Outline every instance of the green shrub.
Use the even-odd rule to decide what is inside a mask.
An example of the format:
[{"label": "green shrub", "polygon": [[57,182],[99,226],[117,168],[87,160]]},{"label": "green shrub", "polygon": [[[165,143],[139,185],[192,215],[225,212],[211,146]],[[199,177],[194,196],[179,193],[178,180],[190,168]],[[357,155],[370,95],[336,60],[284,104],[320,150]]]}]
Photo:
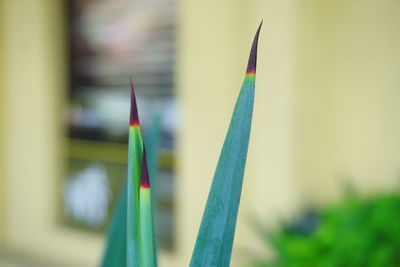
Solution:
[{"label": "green shrub", "polygon": [[282,225],[278,231],[267,235],[266,241],[271,245],[276,253],[276,258],[272,260],[257,260],[255,266],[345,266],[400,266],[400,197],[396,195],[386,195],[363,198],[354,195],[348,197],[338,204],[329,206],[317,212],[309,211],[299,220],[291,224]]}]

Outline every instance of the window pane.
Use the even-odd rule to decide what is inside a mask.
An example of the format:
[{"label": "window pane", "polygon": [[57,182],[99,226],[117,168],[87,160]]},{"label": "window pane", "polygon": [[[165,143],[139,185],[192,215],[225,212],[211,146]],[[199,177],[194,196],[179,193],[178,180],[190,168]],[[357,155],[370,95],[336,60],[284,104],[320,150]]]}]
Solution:
[{"label": "window pane", "polygon": [[175,52],[175,4],[173,0],[130,1],[120,0],[74,0],[70,2],[69,24],[70,28],[70,81],[67,143],[68,141],[67,173],[62,182],[61,222],[68,227],[76,227],[96,232],[103,231],[108,223],[113,206],[126,176],[127,137],[129,110],[129,77],[133,78],[137,95],[140,118],[146,146],[156,152],[155,169],[153,176],[157,178],[157,220],[160,245],[165,248],[172,248],[173,240],[173,208],[174,158],[175,150],[174,141],[179,115],[173,89]]}]

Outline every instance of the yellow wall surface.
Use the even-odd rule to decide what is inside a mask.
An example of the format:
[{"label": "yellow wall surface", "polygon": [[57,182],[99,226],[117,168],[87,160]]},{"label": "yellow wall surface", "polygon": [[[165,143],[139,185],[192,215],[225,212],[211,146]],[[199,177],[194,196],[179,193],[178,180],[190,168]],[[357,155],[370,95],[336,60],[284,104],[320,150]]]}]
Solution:
[{"label": "yellow wall surface", "polygon": [[355,0],[327,2],[303,1],[298,11],[301,15],[299,22],[296,70],[298,74],[296,101],[296,138],[298,172],[298,176],[302,181],[302,196],[307,202],[320,201],[335,198],[343,194],[344,187],[349,185],[362,192],[383,189],[390,190],[398,188],[400,165],[400,143],[398,139],[400,135],[400,125],[397,120],[400,109],[400,77],[398,73],[400,62],[400,36],[398,32],[400,25],[400,2],[391,0],[383,1],[366,1]]},{"label": "yellow wall surface", "polygon": [[0,247],[3,245],[4,239],[5,228],[4,224],[5,216],[5,196],[4,198],[5,190],[5,154],[4,147],[5,143],[4,136],[4,130],[5,110],[4,108],[5,98],[4,91],[5,65],[3,64],[4,60],[4,40],[2,37],[3,35],[4,23],[1,19],[4,17],[4,13],[3,2],[0,2]]},{"label": "yellow wall surface", "polygon": [[3,150],[7,156],[5,160],[6,170],[5,182],[6,186],[4,198],[6,205],[4,221],[5,225],[5,244],[7,248],[32,257],[65,264],[71,264],[77,266],[90,266],[98,262],[102,245],[99,237],[83,233],[61,229],[55,222],[55,196],[60,192],[55,192],[57,177],[61,174],[62,154],[63,113],[64,95],[66,91],[66,60],[65,7],[63,1],[41,0],[26,0],[16,1],[2,1],[4,17],[2,19],[5,27],[2,36],[4,57],[4,90],[6,117],[3,124],[4,144]]}]

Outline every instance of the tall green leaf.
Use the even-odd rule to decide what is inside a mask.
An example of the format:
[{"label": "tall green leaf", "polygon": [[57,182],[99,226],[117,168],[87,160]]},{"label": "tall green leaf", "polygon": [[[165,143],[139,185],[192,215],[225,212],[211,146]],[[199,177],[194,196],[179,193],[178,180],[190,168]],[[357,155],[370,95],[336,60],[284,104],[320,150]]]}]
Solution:
[{"label": "tall green leaf", "polygon": [[133,84],[131,79],[131,112],[129,129],[128,158],[128,170],[127,183],[128,187],[127,210],[127,267],[150,267],[157,266],[157,252],[155,242],[151,187],[148,172],[146,155],[139,120],[135,93]]},{"label": "tall green leaf", "polygon": [[[113,212],[107,235],[104,254],[100,266],[104,267],[115,266],[145,266],[144,259],[150,253],[156,257],[156,239],[151,245],[152,251],[142,250],[143,235],[141,231],[148,232],[153,230],[152,214],[152,210],[147,207],[152,203],[153,185],[150,192],[145,192],[142,195],[143,202],[140,205],[140,191],[147,191],[145,190],[140,190],[139,185],[144,176],[148,179],[152,177],[148,185],[153,184],[157,172],[158,166],[157,158],[160,134],[159,123],[160,125],[160,119],[158,115],[154,116],[154,122],[148,132],[147,144],[149,147],[149,153],[144,153],[144,147],[141,134],[134,90],[132,80],[131,83],[131,113],[129,130],[128,174],[127,180],[124,184]],[[140,214],[142,212],[145,214],[142,225],[140,227]],[[149,164],[148,174],[145,156]],[[129,200],[128,202],[128,188],[130,185]],[[143,210],[140,211],[140,206],[144,206]],[[157,259],[154,259],[155,264]]]},{"label": "tall green leaf", "polygon": [[229,128],[220,156],[214,176],[203,217],[190,264],[191,267],[204,266],[213,266],[220,267],[229,266],[241,193],[249,140],[252,117],[254,98],[257,51],[258,38],[262,23],[261,23],[256,33],[251,50],[245,78],[236,103]]},{"label": "tall green leaf", "polygon": [[[127,251],[127,196],[127,184],[126,180],[118,197],[117,203],[114,208],[112,217],[108,228],[105,246],[105,249],[100,267],[118,266],[126,267]],[[160,118],[159,114],[155,114],[153,119],[153,123],[150,127],[145,138],[148,152],[146,156],[148,164],[151,187],[151,193],[154,201],[155,190],[154,186],[156,183],[156,176],[158,168],[158,163],[157,159],[160,135]]]},{"label": "tall green leaf", "polygon": [[127,187],[125,182],[121,191],[115,208],[114,209],[113,215],[108,229],[106,241],[106,245],[103,257],[101,264],[102,267],[117,266],[125,267],[126,265],[127,236],[126,232],[127,228]]},{"label": "tall green leaf", "polygon": [[141,248],[140,217],[139,188],[141,177],[141,169],[143,157],[143,141],[139,121],[135,92],[132,80],[130,81],[131,91],[131,109],[129,127],[128,157],[127,194],[127,267],[141,267]]},{"label": "tall green leaf", "polygon": [[156,242],[154,227],[153,214],[153,210],[150,181],[148,171],[146,160],[146,153],[144,149],[143,154],[142,168],[140,185],[139,192],[140,214],[140,229],[141,241],[140,245],[141,255],[141,266],[146,267],[157,267],[157,255]]},{"label": "tall green leaf", "polygon": [[[146,157],[148,165],[149,177],[150,178],[152,202],[153,216],[154,223],[156,226],[157,218],[157,211],[158,213],[157,204],[157,195],[159,158],[159,154],[161,134],[161,116],[159,112],[154,112],[151,119],[151,124],[148,129],[144,137],[145,142],[146,146]],[[157,227],[154,227],[155,242],[155,246],[157,249],[158,239],[157,241],[158,233]]]},{"label": "tall green leaf", "polygon": [[159,112],[154,112],[151,117],[151,123],[146,132],[144,136],[146,147],[146,159],[147,159],[150,182],[151,186],[151,190],[153,205],[153,209],[154,217],[156,217],[157,211],[156,205],[157,201],[157,188],[158,168],[159,162],[158,164],[161,135],[161,116]]}]

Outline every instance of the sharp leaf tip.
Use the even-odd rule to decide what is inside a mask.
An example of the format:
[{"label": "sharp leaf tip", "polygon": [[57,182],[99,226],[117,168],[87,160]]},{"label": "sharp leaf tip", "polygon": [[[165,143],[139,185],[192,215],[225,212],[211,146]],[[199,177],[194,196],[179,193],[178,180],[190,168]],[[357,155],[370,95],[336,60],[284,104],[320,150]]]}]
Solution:
[{"label": "sharp leaf tip", "polygon": [[262,20],[256,32],[251,49],[246,73],[249,74],[255,74],[256,72],[257,54],[257,49],[259,36],[260,32],[263,22],[263,20]]},{"label": "sharp leaf tip", "polygon": [[150,184],[148,170],[146,156],[146,151],[144,147],[143,150],[143,155],[142,162],[141,173],[141,177],[140,186],[143,188],[150,188]]},{"label": "sharp leaf tip", "polygon": [[130,81],[131,97],[131,101],[130,106],[131,104],[130,111],[130,117],[129,124],[130,126],[139,125],[139,120],[137,106],[135,91],[133,81],[131,77],[130,76]]}]

